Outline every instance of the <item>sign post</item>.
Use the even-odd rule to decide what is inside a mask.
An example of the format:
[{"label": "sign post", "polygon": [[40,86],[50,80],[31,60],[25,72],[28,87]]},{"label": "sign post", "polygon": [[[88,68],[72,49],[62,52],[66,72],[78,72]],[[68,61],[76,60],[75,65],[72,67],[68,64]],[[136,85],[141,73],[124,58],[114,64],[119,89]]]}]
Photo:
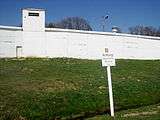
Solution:
[{"label": "sign post", "polygon": [[111,73],[111,67],[109,66],[115,66],[115,59],[112,53],[109,53],[108,48],[105,48],[105,51],[102,56],[102,66],[105,67],[107,66],[107,73],[108,81],[109,93],[110,107],[111,116],[114,117],[114,108],[113,95],[112,88]]}]

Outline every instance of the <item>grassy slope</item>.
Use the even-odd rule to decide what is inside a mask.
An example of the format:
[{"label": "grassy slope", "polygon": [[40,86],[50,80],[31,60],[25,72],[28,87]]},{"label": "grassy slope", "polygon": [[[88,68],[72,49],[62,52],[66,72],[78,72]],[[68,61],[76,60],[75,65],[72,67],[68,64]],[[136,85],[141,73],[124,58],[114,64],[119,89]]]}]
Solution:
[{"label": "grassy slope", "polygon": [[[1,59],[0,62],[0,119],[13,119],[14,117],[21,116],[30,119],[52,119],[57,116],[61,117],[68,116],[85,112],[103,110],[109,107],[107,83],[105,76],[105,69],[101,67],[101,62],[99,61],[80,60],[74,59],[37,59],[32,59],[16,60],[10,59]],[[112,68],[114,100],[116,108],[125,109],[146,105],[153,104],[160,102],[160,61],[149,61],[127,60],[117,60],[117,66]]]}]

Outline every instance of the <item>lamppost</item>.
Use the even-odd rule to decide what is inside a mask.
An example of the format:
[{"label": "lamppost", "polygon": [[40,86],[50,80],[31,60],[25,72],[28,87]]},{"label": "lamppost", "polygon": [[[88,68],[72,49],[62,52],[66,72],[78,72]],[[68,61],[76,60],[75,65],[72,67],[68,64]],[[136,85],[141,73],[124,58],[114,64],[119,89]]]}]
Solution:
[{"label": "lamppost", "polygon": [[103,33],[105,30],[105,26],[106,20],[110,17],[107,15],[103,16],[102,17],[102,29]]}]

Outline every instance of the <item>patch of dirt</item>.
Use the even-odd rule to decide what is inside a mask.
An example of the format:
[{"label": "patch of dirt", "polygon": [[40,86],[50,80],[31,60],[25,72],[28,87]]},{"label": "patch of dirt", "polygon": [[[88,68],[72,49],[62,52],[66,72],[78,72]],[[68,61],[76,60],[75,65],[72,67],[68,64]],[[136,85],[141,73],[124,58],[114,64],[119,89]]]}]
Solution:
[{"label": "patch of dirt", "polygon": [[128,117],[135,116],[146,115],[150,115],[157,114],[159,112],[157,111],[152,111],[148,112],[145,112],[133,113],[126,114],[122,117]]},{"label": "patch of dirt", "polygon": [[76,85],[76,84],[68,82],[68,83],[58,80],[58,81],[56,80],[54,81],[45,81],[37,82],[39,81],[29,82],[18,83],[14,86],[16,86],[15,89],[19,91],[23,90],[26,91],[41,91],[54,92],[58,91],[59,92],[70,90],[78,90],[79,88],[80,87]]},{"label": "patch of dirt", "polygon": [[157,106],[158,109],[160,109],[160,106]]},{"label": "patch of dirt", "polygon": [[44,90],[49,92],[56,91],[60,91],[73,90],[77,90],[78,88],[79,87],[72,83],[66,83],[62,81],[57,81],[50,83],[51,82],[47,83],[43,83],[41,86],[45,89]]},{"label": "patch of dirt", "polygon": [[106,87],[107,86],[99,86],[100,91],[101,90],[104,89],[105,91]]}]

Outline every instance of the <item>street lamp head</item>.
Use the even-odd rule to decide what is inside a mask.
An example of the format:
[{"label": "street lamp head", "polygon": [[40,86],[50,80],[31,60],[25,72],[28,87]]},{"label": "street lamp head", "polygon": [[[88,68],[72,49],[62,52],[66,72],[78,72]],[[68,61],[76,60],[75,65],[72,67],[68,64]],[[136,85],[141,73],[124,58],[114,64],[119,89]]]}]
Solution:
[{"label": "street lamp head", "polygon": [[110,17],[107,15],[103,17],[105,18],[103,19],[108,19]]},{"label": "street lamp head", "polygon": [[105,31],[105,26],[106,22],[109,17],[107,13],[105,16],[102,16],[102,31]]}]

